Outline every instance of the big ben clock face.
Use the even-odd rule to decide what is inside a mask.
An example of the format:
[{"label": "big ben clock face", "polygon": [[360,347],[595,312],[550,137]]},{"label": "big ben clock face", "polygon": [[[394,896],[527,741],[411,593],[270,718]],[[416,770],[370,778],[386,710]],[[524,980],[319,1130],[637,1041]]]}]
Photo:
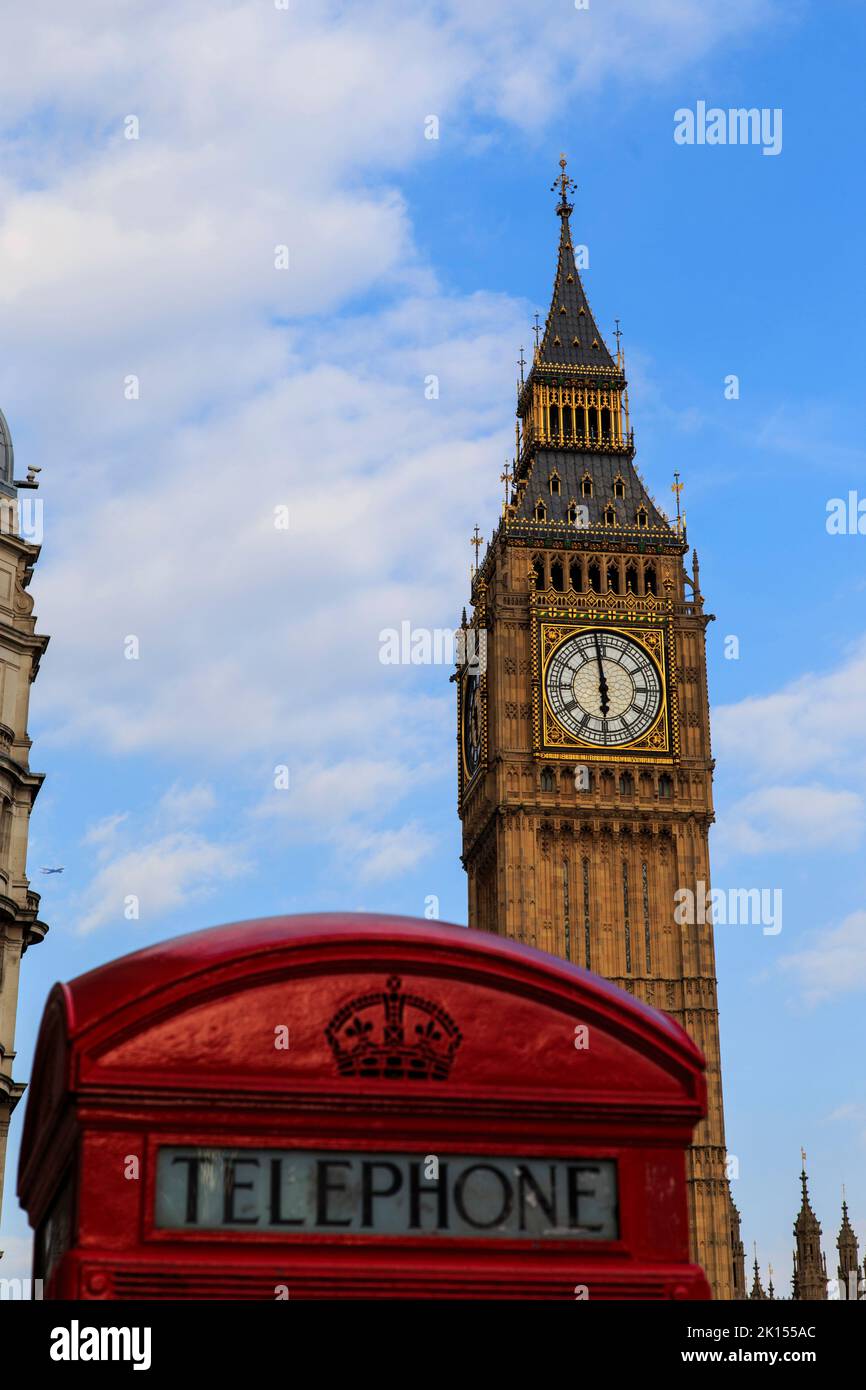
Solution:
[{"label": "big ben clock face", "polygon": [[481,703],[479,677],[474,674],[467,674],[464,678],[462,696],[462,741],[464,762],[467,781],[473,777],[479,765],[481,756]]},{"label": "big ben clock face", "polygon": [[659,715],[662,703],[662,681],[655,663],[644,648],[622,634],[600,630],[585,630],[567,639],[556,648],[546,669],[545,690],[549,706],[564,730],[583,742],[611,747],[632,743],[650,729]]}]

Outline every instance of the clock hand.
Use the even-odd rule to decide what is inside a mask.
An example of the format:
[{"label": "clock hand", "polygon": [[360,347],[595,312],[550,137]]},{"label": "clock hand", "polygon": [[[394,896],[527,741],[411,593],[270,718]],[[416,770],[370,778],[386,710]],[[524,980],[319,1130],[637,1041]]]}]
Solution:
[{"label": "clock hand", "polygon": [[599,682],[600,704],[601,715],[604,719],[609,711],[608,688],[603,668],[602,657],[598,634],[593,634],[597,661],[599,670]]}]

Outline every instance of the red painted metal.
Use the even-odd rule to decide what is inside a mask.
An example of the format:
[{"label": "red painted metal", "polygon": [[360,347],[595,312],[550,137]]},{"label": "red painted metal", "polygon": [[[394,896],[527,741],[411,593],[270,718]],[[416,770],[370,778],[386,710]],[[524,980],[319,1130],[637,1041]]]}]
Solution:
[{"label": "red painted metal", "polygon": [[[44,1011],[27,1108],[17,1190],[37,1233],[35,1275],[45,1278],[45,1296],[64,1298],[274,1298],[278,1288],[295,1297],[423,1297],[701,1299],[711,1296],[703,1272],[689,1261],[684,1152],[705,1109],[704,1058],[679,1025],[599,977],[542,952],[460,927],[396,917],[332,914],[264,919],[224,926],[150,946],[53,989]],[[611,1241],[304,1233],[159,1230],[154,1223],[156,1150],[173,1145],[384,1152],[614,1159],[619,1177],[619,1236]],[[325,1030],[354,997],[383,989],[388,976],[447,1011],[462,1035],[446,1079],[342,1076]],[[275,1047],[275,1028],[290,1031],[289,1049]],[[574,1046],[579,1026],[587,1026],[589,1047]]]}]

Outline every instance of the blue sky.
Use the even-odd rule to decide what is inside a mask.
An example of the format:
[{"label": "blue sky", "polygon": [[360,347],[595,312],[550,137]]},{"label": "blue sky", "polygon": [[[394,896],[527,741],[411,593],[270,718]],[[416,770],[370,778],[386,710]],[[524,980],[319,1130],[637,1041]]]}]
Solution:
[{"label": "blue sky", "polygon": [[[465,601],[474,522],[489,534],[499,513],[501,467],[513,441],[515,359],[550,297],[558,226],[549,189],[563,149],[577,183],[574,236],[589,247],[588,296],[609,341],[615,315],[622,320],[639,465],[662,508],[677,469],[708,608],[717,812],[712,848],[716,886],[782,888],[783,932],[721,926],[717,933],[728,1142],[741,1167],[734,1188],[747,1239],[787,1286],[801,1143],[832,1269],[842,1181],[861,1242],[866,1238],[866,1100],[858,1032],[865,989],[866,535],[828,536],[827,500],[866,490],[862,445],[863,307],[862,61],[866,21],[861,5],[686,0],[494,5],[319,4],[281,12],[258,3],[111,5],[87,1],[68,14],[17,14],[6,23],[18,61],[0,93],[0,293],[5,337],[0,392],[20,466],[43,465],[44,549],[32,587],[41,630],[52,636],[32,702],[33,766],[48,774],[32,823],[30,873],[52,931],[22,967],[17,1076],[26,1079],[42,1005],[52,982],[179,931],[281,911],[356,908],[420,914],[436,894],[443,920],[466,921],[454,768],[454,696],[447,669],[383,666],[377,657],[382,628],[453,626]],[[674,144],[674,111],[707,105],[782,109],[783,151]],[[23,1261],[28,1228],[12,1197],[23,1103],[14,1121],[1,1243]],[[123,920],[124,897],[140,896],[140,920]],[[289,765],[290,790],[274,789],[276,765]],[[139,116],[139,140],[123,138],[127,115]],[[724,399],[727,375],[739,376],[739,400]],[[439,376],[439,399],[424,399],[427,375]],[[139,638],[139,660],[124,659],[126,636]],[[439,116],[439,139],[423,138],[428,115]],[[272,524],[279,505],[290,508],[287,532]],[[739,638],[739,660],[723,656],[728,635]]]}]

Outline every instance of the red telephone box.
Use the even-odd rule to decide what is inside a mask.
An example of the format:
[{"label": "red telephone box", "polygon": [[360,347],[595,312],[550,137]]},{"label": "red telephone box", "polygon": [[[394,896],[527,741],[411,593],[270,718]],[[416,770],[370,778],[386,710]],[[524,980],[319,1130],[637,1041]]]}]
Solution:
[{"label": "red telephone box", "polygon": [[705,1299],[711,1295],[703,1272],[689,1261],[684,1152],[706,1107],[702,1056],[678,1024],[599,977],[538,951],[467,929],[402,918],[336,914],[266,919],[220,927],[151,946],[52,989],[43,1018],[26,1113],[17,1191],[35,1229],[35,1269],[48,1298],[278,1299],[287,1297]]}]

